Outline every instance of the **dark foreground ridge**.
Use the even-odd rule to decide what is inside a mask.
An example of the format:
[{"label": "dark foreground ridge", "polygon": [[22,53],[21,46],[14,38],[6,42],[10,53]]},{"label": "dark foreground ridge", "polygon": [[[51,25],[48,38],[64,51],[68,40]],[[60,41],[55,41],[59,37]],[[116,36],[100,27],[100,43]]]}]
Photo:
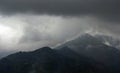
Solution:
[{"label": "dark foreground ridge", "polygon": [[52,49],[48,47],[44,47],[31,52],[19,52],[8,56],[0,60],[0,73],[120,73],[120,52],[116,48],[106,45],[99,40],[87,34],[79,38],[66,43],[59,47],[59,49]]}]

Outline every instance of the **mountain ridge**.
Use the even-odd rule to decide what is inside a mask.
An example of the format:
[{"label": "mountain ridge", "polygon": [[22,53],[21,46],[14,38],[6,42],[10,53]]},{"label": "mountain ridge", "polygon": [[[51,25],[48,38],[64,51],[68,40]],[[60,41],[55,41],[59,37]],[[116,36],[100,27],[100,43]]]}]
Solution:
[{"label": "mountain ridge", "polygon": [[111,46],[105,44],[99,39],[95,37],[88,34],[85,34],[78,38],[61,45],[60,47],[54,48],[46,47],[40,48],[36,50],[28,52],[21,52],[15,53],[1,59],[0,62],[0,73],[37,73],[120,73],[120,58],[119,60],[120,55],[120,51],[117,49]]},{"label": "mountain ridge", "polygon": [[[44,48],[36,50],[32,52],[21,52],[10,55],[6,57],[1,60],[0,61],[0,72],[3,73],[31,73],[29,72],[38,73],[65,73],[67,72],[72,73],[76,72],[77,73],[81,72],[82,73],[89,73],[93,72],[95,73],[99,73],[99,71],[103,73],[104,73],[108,70],[107,69],[104,65],[102,65],[97,62],[95,62],[92,58],[91,60],[93,61],[88,60],[91,58],[89,58],[88,58],[84,56],[81,55],[81,56],[76,53],[68,48],[68,47],[63,48],[63,50],[59,51],[60,50],[54,50],[49,48],[44,47]],[[66,48],[67,48],[65,53],[64,49]],[[106,71],[103,69],[104,67],[106,70]],[[75,55],[75,56],[71,56],[71,55]],[[75,57],[76,55],[78,57]],[[66,53],[67,52],[69,53]],[[61,54],[62,53],[64,54]]]},{"label": "mountain ridge", "polygon": [[83,35],[71,41],[67,42],[64,44],[63,44],[57,48],[63,48],[61,47],[67,46],[73,50],[74,51],[78,53],[79,54],[81,54],[94,59],[97,61],[101,62],[113,68],[118,70],[119,72],[120,58],[119,60],[120,56],[120,50],[119,50],[113,46],[106,45],[102,40],[96,37],[89,34],[84,34],[86,35]]}]

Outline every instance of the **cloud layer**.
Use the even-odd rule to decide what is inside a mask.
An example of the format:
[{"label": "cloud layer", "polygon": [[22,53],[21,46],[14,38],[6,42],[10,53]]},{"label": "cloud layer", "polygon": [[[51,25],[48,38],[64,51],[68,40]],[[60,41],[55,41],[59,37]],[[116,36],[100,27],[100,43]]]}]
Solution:
[{"label": "cloud layer", "polygon": [[13,12],[28,12],[32,11],[30,12],[43,13],[58,14],[74,14],[72,15],[77,14],[107,14],[105,15],[110,14],[119,14],[120,10],[119,9],[120,5],[120,1],[118,0],[0,0],[0,6],[1,10],[6,11],[7,13],[11,12],[15,13]]},{"label": "cloud layer", "polygon": [[[7,27],[8,27],[12,30],[16,31],[14,34],[10,32],[7,34],[13,36],[11,37],[3,40],[1,37],[1,36],[4,37],[3,35],[0,35],[0,38],[3,41],[0,41],[0,51],[11,51],[29,50],[36,49],[40,47],[47,46],[54,46],[65,41],[77,36],[85,32],[93,32],[91,33],[99,32],[107,34],[115,35],[120,36],[120,28],[119,30],[120,24],[120,1],[118,0],[0,0],[0,25],[4,26],[5,27],[3,30]],[[8,44],[11,43],[12,41],[12,44]],[[1,34],[1,30],[0,32]]]},{"label": "cloud layer", "polygon": [[[29,50],[34,48],[34,49],[45,46],[54,46],[59,43],[63,42],[68,39],[77,35],[80,33],[82,33],[90,28],[88,24],[84,19],[85,18],[75,17],[65,17],[61,16],[43,15],[34,15],[20,14],[17,15],[7,16],[5,16],[1,16],[0,24],[0,28],[1,28],[6,31],[5,32],[7,34],[3,34],[5,33],[1,31],[0,32],[1,33],[2,33],[1,37],[3,37],[1,43],[3,46],[5,50],[5,46],[7,50],[12,48],[12,50],[18,50],[17,46],[18,47],[20,47],[20,50],[27,50],[22,48],[26,48],[26,46],[28,46]],[[36,42],[37,47],[34,47],[34,46]],[[16,32],[14,33],[13,34],[13,29]],[[13,36],[9,38],[8,37],[8,36]],[[6,39],[5,37],[6,35]]]}]

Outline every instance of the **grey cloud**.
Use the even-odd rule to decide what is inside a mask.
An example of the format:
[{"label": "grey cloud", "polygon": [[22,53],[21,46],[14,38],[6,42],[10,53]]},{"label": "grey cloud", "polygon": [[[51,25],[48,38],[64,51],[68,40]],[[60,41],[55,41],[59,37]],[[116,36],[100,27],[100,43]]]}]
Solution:
[{"label": "grey cloud", "polygon": [[[24,30],[24,36],[21,38],[19,43],[21,44],[26,43],[33,42],[31,43],[40,42],[42,45],[43,43],[43,46],[54,46],[59,43],[61,43],[79,34],[84,32],[85,31],[90,29],[92,27],[89,27],[89,25],[84,19],[83,17],[83,19],[78,17],[70,17],[54,16],[36,16],[32,15],[34,16],[26,16],[25,21],[25,22],[27,25],[25,29]],[[34,19],[31,19],[32,18]],[[42,40],[42,43],[41,42]],[[49,43],[46,43],[47,42]]]},{"label": "grey cloud", "polygon": [[12,13],[17,12],[28,12],[32,11],[30,12],[42,13],[57,14],[70,15],[74,15],[89,14],[107,15],[116,15],[117,13],[117,16],[120,12],[119,8],[120,6],[120,1],[118,0],[0,0],[0,7],[2,12],[2,10],[5,11],[7,12],[5,13],[14,12]]},{"label": "grey cloud", "polygon": [[45,14],[54,15],[71,16],[85,16],[90,15],[96,17],[98,18],[96,19],[99,19],[103,21],[112,22],[116,22],[116,23],[118,22],[119,24],[120,20],[120,1],[118,0],[0,0],[0,10],[2,14],[7,15],[5,14],[9,15],[13,14],[13,15],[18,13],[22,13],[39,14]]},{"label": "grey cloud", "polygon": [[27,27],[26,29],[25,27],[25,32],[24,30],[25,36],[24,35],[20,41],[20,43],[24,43],[24,41],[27,42],[32,42],[36,41],[34,42],[39,41],[41,40],[40,36],[42,35],[38,30],[31,27]]}]

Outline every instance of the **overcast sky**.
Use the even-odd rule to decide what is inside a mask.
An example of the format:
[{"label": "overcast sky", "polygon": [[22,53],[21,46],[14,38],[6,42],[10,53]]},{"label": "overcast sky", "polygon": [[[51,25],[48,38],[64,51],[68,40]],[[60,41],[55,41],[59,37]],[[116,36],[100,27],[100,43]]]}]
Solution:
[{"label": "overcast sky", "polygon": [[97,32],[107,34],[114,35],[118,37],[120,36],[120,0],[0,0],[0,53],[7,52],[16,51],[27,50],[31,50],[39,48],[45,46],[51,46],[51,47],[55,46],[72,38],[84,33],[84,32],[88,32],[93,34]]}]

